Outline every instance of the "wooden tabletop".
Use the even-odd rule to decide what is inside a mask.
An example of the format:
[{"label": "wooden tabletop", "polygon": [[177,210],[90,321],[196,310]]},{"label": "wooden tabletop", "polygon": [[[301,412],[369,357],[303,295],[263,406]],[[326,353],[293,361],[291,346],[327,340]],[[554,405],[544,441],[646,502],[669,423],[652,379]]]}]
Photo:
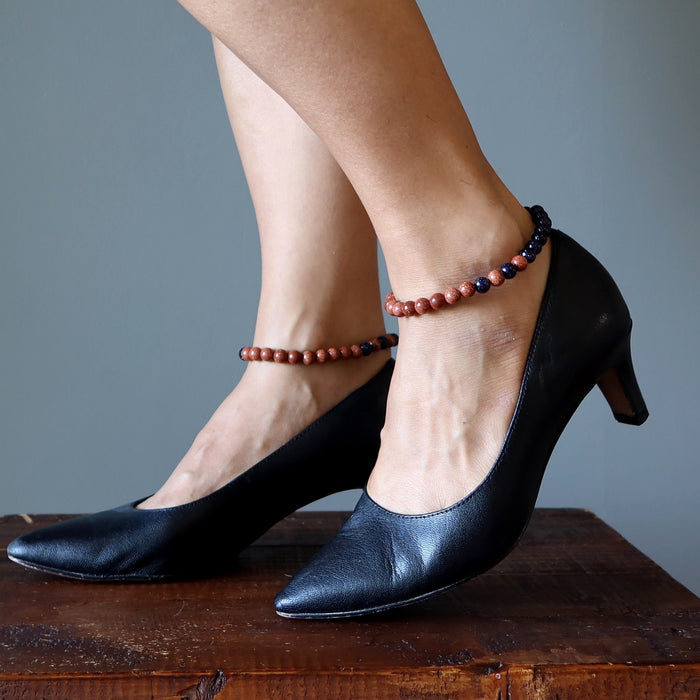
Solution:
[{"label": "wooden tabletop", "polygon": [[522,542],[497,569],[430,601],[393,612],[357,619],[324,622],[281,619],[273,611],[272,600],[288,579],[341,524],[345,514],[309,512],[292,515],[242,554],[232,573],[205,581],[161,584],[94,584],[53,578],[12,564],[3,556],[7,543],[18,534],[67,516],[8,516],[0,519],[0,700],[127,698],[131,700],[331,699],[486,698],[495,700],[554,699],[700,698],[700,600],[588,511],[568,509],[537,510]]}]

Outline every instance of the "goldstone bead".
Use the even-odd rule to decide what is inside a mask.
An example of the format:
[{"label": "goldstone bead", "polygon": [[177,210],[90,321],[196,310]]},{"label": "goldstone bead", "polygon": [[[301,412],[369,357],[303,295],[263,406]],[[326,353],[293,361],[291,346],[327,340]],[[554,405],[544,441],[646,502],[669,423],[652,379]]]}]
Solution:
[{"label": "goldstone bead", "polygon": [[499,270],[493,270],[488,273],[487,277],[493,286],[497,287],[502,285],[505,281],[505,277],[503,273]]},{"label": "goldstone bead", "polygon": [[418,298],[414,303],[415,311],[420,315],[427,313],[431,308],[429,300],[425,298]]},{"label": "goldstone bead", "polygon": [[429,302],[431,307],[436,310],[442,307],[446,304],[445,296],[441,293],[434,293],[431,297]]},{"label": "goldstone bead", "polygon": [[454,304],[458,302],[461,298],[461,294],[459,289],[453,287],[446,290],[444,294],[445,299],[448,304]]},{"label": "goldstone bead", "polygon": [[466,281],[459,285],[459,289],[460,293],[463,297],[470,297],[474,296],[476,289],[473,283],[468,281]]}]

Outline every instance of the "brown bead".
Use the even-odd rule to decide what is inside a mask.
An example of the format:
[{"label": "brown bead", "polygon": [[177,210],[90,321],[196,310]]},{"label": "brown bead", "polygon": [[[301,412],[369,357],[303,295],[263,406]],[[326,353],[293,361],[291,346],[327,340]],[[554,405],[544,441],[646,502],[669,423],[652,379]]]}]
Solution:
[{"label": "brown bead", "polygon": [[431,310],[431,306],[429,300],[425,298],[421,297],[414,302],[415,312],[420,315],[424,314]]},{"label": "brown bead", "polygon": [[446,303],[445,296],[441,293],[434,293],[431,297],[429,302],[431,307],[436,310],[443,307]]},{"label": "brown bead", "polygon": [[392,304],[390,314],[396,317],[403,317],[403,302],[397,301]]},{"label": "brown bead", "polygon": [[528,265],[528,261],[523,255],[517,255],[512,258],[511,263],[515,266],[518,271],[524,270]]},{"label": "brown bead", "polygon": [[505,282],[505,278],[503,274],[500,270],[494,269],[488,273],[487,277],[493,286],[499,287]]},{"label": "brown bead", "polygon": [[296,350],[293,350],[288,352],[288,362],[291,364],[297,364],[303,360],[303,356],[302,353]]},{"label": "brown bead", "polygon": [[314,363],[316,359],[316,353],[310,350],[304,350],[303,353],[303,358],[302,360],[304,365],[310,365]]},{"label": "brown bead", "polygon": [[402,306],[403,316],[409,317],[415,315],[416,311],[415,309],[415,305],[413,301],[405,301]]},{"label": "brown bead", "polygon": [[352,352],[348,346],[342,346],[339,348],[340,354],[342,359],[347,359],[352,357]]},{"label": "brown bead", "polygon": [[446,290],[444,294],[445,300],[448,304],[455,304],[460,300],[462,295],[458,289],[453,287]]},{"label": "brown bead", "polygon": [[248,346],[241,348],[240,354],[240,358],[245,361],[249,361],[250,357],[249,356],[251,348]]},{"label": "brown bead", "polygon": [[476,291],[474,284],[468,281],[466,281],[459,285],[459,289],[460,293],[463,297],[473,297]]},{"label": "brown bead", "polygon": [[269,348],[262,348],[260,351],[260,359],[264,361],[273,361],[274,355],[273,350]]},{"label": "brown bead", "polygon": [[325,363],[328,358],[328,354],[326,350],[324,349],[318,349],[316,352],[316,359],[318,363]]},{"label": "brown bead", "polygon": [[278,349],[274,351],[273,358],[275,363],[284,363],[288,362],[288,358],[289,356],[287,351],[282,349]]},{"label": "brown bead", "polygon": [[353,358],[358,358],[362,357],[362,351],[359,345],[355,344],[354,344],[350,346],[350,350]]},{"label": "brown bead", "polygon": [[249,356],[249,360],[254,361],[259,361],[260,359],[260,355],[261,351],[259,347],[251,347],[248,354]]},{"label": "brown bead", "polygon": [[374,338],[369,342],[373,345],[372,346],[375,351],[381,350],[382,348],[381,344],[378,338]]},{"label": "brown bead", "polygon": [[339,359],[340,357],[340,353],[338,349],[334,347],[332,347],[327,349],[328,359],[331,361],[335,361]]}]

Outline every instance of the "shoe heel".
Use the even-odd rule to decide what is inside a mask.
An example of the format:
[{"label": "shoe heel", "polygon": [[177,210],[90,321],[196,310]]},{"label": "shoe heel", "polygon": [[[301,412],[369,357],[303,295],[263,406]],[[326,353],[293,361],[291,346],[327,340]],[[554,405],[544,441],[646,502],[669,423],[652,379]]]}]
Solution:
[{"label": "shoe heel", "polygon": [[638,426],[644,423],[649,414],[635,375],[630,350],[630,335],[621,345],[614,361],[609,369],[601,375],[597,383],[618,422]]}]

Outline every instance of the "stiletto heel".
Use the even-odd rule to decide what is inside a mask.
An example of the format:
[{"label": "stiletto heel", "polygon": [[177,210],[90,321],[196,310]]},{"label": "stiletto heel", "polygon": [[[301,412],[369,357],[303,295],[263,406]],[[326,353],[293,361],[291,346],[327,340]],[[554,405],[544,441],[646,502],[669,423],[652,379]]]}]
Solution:
[{"label": "stiletto heel", "polygon": [[614,364],[598,379],[597,384],[608,403],[616,420],[621,423],[638,426],[643,425],[649,414],[635,375],[630,349],[630,335],[628,335],[621,347]]},{"label": "stiletto heel", "polygon": [[231,568],[239,551],[254,541],[275,523],[298,508],[331,493],[364,486],[376,458],[394,361],[390,359],[378,374],[277,450],[216,491],[198,500],[175,507],[155,509],[137,509],[138,501],[113,509],[73,519],[28,533],[11,542],[6,551],[10,559],[26,567],[69,578],[100,581],[164,581],[208,577]]},{"label": "stiletto heel", "polygon": [[[596,384],[600,386],[619,421],[640,425],[648,413],[634,375],[629,352],[630,317],[628,309],[613,279],[595,258],[560,231],[550,230],[551,260],[547,283],[523,375],[519,396],[500,454],[484,480],[462,500],[440,511],[411,516],[386,510],[364,492],[355,509],[335,538],[325,545],[279,594],[274,604],[279,615],[295,618],[335,618],[379,612],[420,601],[478,575],[498,563],[516,544],[531,517],[547,462],[560,435],[581,401]],[[393,314],[432,313],[421,300],[402,303],[388,298]],[[518,255],[500,269],[504,277],[514,276],[512,267],[524,266]],[[435,311],[450,294],[455,301],[458,296],[452,290],[436,296]],[[522,255],[539,252],[538,233]],[[539,210],[538,217],[546,225],[549,218]],[[502,284],[498,273],[488,277]],[[471,286],[486,285],[482,277]],[[473,294],[470,284],[464,284],[465,292]]]}]

